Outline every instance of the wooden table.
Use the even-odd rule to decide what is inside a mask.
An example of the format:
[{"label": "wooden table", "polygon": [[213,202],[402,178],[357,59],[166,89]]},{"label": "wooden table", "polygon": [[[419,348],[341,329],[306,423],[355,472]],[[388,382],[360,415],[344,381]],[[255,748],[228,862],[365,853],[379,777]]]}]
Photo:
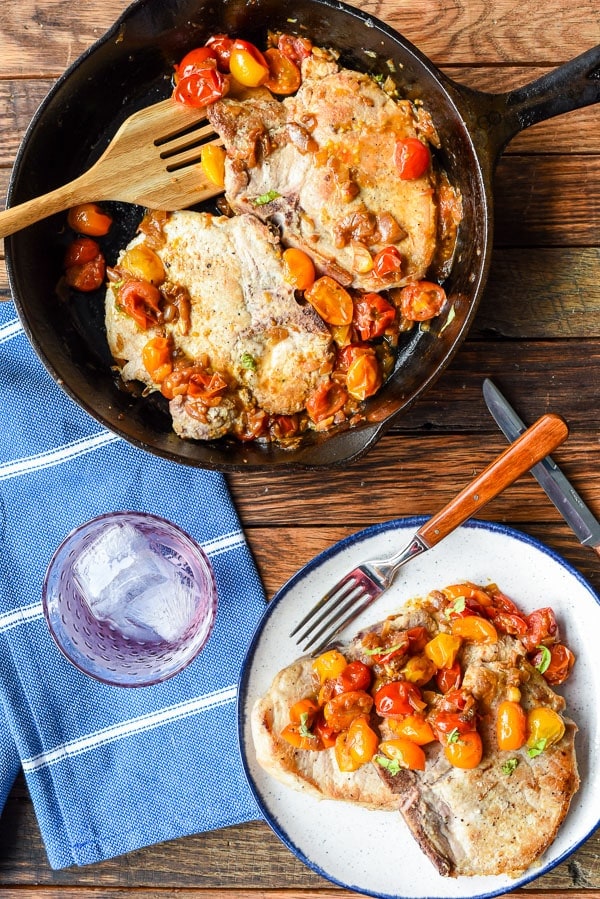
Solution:
[{"label": "wooden table", "polygon": [[[554,456],[599,517],[600,504],[600,110],[598,106],[568,114],[527,130],[510,144],[495,175],[496,235],[491,275],[471,335],[436,385],[364,459],[342,473],[230,476],[229,483],[269,595],[315,554],[359,528],[395,517],[435,512],[506,445],[484,407],[481,392],[482,377],[493,376],[530,422],[546,410],[561,413],[570,425],[570,439]],[[352,894],[336,889],[298,862],[263,823],[253,823],[144,849],[102,864],[54,872],[49,868],[24,780],[18,778],[0,822],[0,895],[9,899],[76,899],[129,897],[143,899],[177,895],[196,899],[253,896],[257,899],[315,899]],[[355,4],[393,25],[458,82],[490,91],[502,91],[517,86],[600,42],[599,0],[529,2],[518,0],[355,0]],[[127,6],[127,0],[83,0],[77,4],[55,0],[4,0],[0,7],[0,193],[4,195],[17,146],[39,102],[62,71],[108,28]],[[516,526],[561,553],[600,590],[600,562],[591,550],[581,547],[533,479],[527,475],[488,506],[480,516]],[[530,886],[549,899],[559,895],[600,897],[600,838],[598,834],[563,864]],[[0,295],[9,300],[7,277],[0,258]]]}]

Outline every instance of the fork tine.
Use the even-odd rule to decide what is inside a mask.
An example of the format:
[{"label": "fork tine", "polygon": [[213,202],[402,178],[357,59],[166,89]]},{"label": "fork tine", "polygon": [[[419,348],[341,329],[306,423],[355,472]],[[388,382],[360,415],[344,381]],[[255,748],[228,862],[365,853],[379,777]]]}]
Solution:
[{"label": "fork tine", "polygon": [[[354,579],[348,578],[347,583],[345,580],[345,588],[342,592],[336,591],[332,593],[333,604],[326,607],[318,617],[311,619],[309,624],[304,633],[298,636],[297,642],[300,643],[307,639],[313,633],[315,639],[346,611],[346,609],[360,597],[362,590],[361,585],[357,583]],[[323,628],[315,633],[315,629],[324,621],[326,622]]]},{"label": "fork tine", "polygon": [[292,637],[298,633],[316,614],[328,604],[333,597],[337,595],[340,590],[352,581],[354,583],[350,573],[338,582],[326,593],[318,601],[308,612],[290,633],[289,636]]},{"label": "fork tine", "polygon": [[[364,595],[368,600],[367,605],[371,602],[370,598],[364,591],[360,584],[355,584],[353,589],[346,592],[343,598],[345,602],[338,601],[334,608],[330,609],[323,613],[320,617],[304,635],[298,638],[298,642],[304,641],[308,636],[310,638],[303,648],[307,651],[325,632],[330,632],[329,639],[343,627],[347,617],[346,613],[352,613],[356,603],[360,601]],[[317,631],[313,630],[324,621],[325,622]],[[342,623],[336,626],[343,617]]]},{"label": "fork tine", "polygon": [[332,640],[340,631],[350,624],[364,612],[371,604],[375,597],[366,594],[366,601],[356,608],[332,631],[328,633],[327,637],[320,642],[317,646],[313,646],[314,640],[305,646],[305,650],[312,648],[312,654],[321,652]]}]

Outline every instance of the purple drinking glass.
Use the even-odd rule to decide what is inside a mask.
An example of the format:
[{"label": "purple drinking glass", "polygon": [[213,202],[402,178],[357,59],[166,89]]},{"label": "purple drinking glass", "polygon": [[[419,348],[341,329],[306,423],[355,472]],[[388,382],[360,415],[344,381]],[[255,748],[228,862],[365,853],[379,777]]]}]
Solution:
[{"label": "purple drinking glass", "polygon": [[47,570],[42,592],[43,609],[51,634],[64,655],[81,671],[107,684],[128,687],[152,685],[165,680],[183,669],[197,656],[210,636],[216,614],[217,594],[213,571],[206,554],[191,537],[174,524],[152,514],[124,511],[102,515],[87,522],[70,533],[56,551]]}]

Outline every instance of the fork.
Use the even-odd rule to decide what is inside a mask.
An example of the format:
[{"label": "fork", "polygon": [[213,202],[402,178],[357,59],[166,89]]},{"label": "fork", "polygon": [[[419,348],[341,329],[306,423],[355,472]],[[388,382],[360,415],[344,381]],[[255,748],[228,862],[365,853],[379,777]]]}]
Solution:
[{"label": "fork", "polygon": [[421,526],[406,547],[388,558],[365,561],[347,574],[326,593],[290,633],[290,637],[297,635],[296,642],[314,654],[323,650],[337,634],[352,622],[389,588],[401,567],[437,544],[488,502],[499,494],[565,440],[569,430],[563,419],[552,413],[541,417],[440,511]]},{"label": "fork", "polygon": [[123,122],[100,158],[87,171],[67,184],[38,197],[0,212],[0,237],[4,237],[44,218],[85,202],[107,200],[127,202],[167,211],[185,208],[215,196],[223,191],[206,177],[199,163],[202,146],[208,143],[222,146],[222,141],[207,121],[205,111],[184,106],[170,98],[136,112]]}]

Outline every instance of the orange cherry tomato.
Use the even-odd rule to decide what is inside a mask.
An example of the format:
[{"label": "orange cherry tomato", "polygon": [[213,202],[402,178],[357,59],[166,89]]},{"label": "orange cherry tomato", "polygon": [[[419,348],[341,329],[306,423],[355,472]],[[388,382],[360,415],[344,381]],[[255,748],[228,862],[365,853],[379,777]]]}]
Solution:
[{"label": "orange cherry tomato", "polygon": [[189,107],[198,108],[204,108],[224,96],[229,91],[229,83],[228,76],[224,75],[215,67],[205,66],[180,79],[176,84],[173,94],[175,101]]},{"label": "orange cherry tomato", "polygon": [[335,381],[330,380],[322,382],[319,386],[309,397],[306,403],[306,410],[311,419],[316,423],[323,421],[331,417],[337,412],[342,409],[348,398],[347,391]]},{"label": "orange cherry tomato", "polygon": [[348,325],[352,322],[354,308],[351,296],[342,286],[328,275],[318,278],[305,293],[305,297],[324,321],[333,325]]},{"label": "orange cherry tomato", "polygon": [[233,40],[224,34],[213,35],[206,43],[206,46],[210,48],[216,55],[218,62],[218,66],[221,71],[227,73],[230,68],[230,57]]},{"label": "orange cherry tomato", "polygon": [[424,649],[425,654],[435,664],[438,669],[452,667],[455,661],[457,653],[462,644],[462,638],[457,635],[442,632],[438,634],[427,643]]},{"label": "orange cherry tomato", "polygon": [[315,272],[314,265],[311,258],[307,254],[301,250],[296,248],[289,248],[284,251],[282,255],[284,266],[284,278],[288,282],[297,290],[306,290],[313,286],[315,279]]},{"label": "orange cherry tomato", "polygon": [[237,39],[233,43],[230,50],[229,65],[231,74],[237,82],[244,86],[255,87],[265,83],[270,75],[269,66],[264,56],[257,47],[249,42]]},{"label": "orange cherry tomato", "polygon": [[461,734],[451,735],[450,740],[444,745],[444,754],[452,766],[462,769],[472,769],[478,766],[481,760],[483,753],[483,748],[481,738],[476,730]]},{"label": "orange cherry tomato", "polygon": [[333,697],[324,705],[323,712],[325,720],[333,729],[339,732],[347,729],[355,718],[368,716],[373,706],[373,698],[364,691],[350,691],[345,693],[341,693]]},{"label": "orange cherry tomato", "polygon": [[84,203],[70,209],[67,216],[68,225],[76,232],[90,236],[103,236],[108,233],[112,225],[112,217],[104,211],[96,203]]},{"label": "orange cherry tomato", "polygon": [[280,733],[280,737],[297,749],[306,750],[319,751],[324,748],[320,738],[315,734],[310,733],[302,724],[291,723],[285,726]]},{"label": "orange cherry tomato", "polygon": [[356,399],[361,401],[375,394],[381,386],[383,381],[383,377],[380,365],[374,353],[359,355],[351,364],[346,375],[346,386],[348,393]]},{"label": "orange cherry tomato", "polygon": [[390,275],[397,275],[401,272],[403,259],[397,248],[393,246],[388,246],[379,251],[373,258],[373,270],[377,277],[383,279]]},{"label": "orange cherry tomato", "polygon": [[376,293],[365,293],[354,303],[354,311],[353,324],[361,340],[366,341],[382,336],[396,320],[396,309],[384,297]]},{"label": "orange cherry tomato", "polygon": [[433,282],[425,281],[419,281],[407,285],[400,291],[400,307],[403,317],[411,321],[426,321],[439,314],[447,299],[445,291],[441,286]]},{"label": "orange cherry tomato", "polygon": [[[550,660],[547,667],[542,671],[542,675],[549,684],[555,685],[559,685],[565,682],[569,675],[575,662],[575,654],[562,643],[557,643],[545,648],[550,655]],[[531,659],[531,663],[538,669],[544,658],[543,650],[538,650]]]},{"label": "orange cherry tomato", "polygon": [[194,371],[190,376],[188,384],[188,390],[187,392],[189,396],[208,400],[223,393],[227,389],[228,385],[224,378],[217,372],[210,373],[205,371]]},{"label": "orange cherry tomato", "polygon": [[298,724],[304,721],[308,727],[310,727],[318,711],[318,706],[316,702],[310,698],[304,698],[296,702],[291,706],[289,714],[290,722]]},{"label": "orange cherry tomato", "polygon": [[408,715],[420,710],[425,706],[420,689],[415,685],[404,680],[397,680],[386,683],[376,691],[374,698],[376,712],[383,717],[394,717]]},{"label": "orange cherry tomato", "polygon": [[201,163],[203,171],[211,182],[219,187],[223,187],[225,183],[225,166],[226,152],[223,147],[212,144],[205,144],[201,149]]},{"label": "orange cherry tomato", "polygon": [[435,676],[436,683],[441,692],[445,694],[452,690],[459,688],[462,681],[462,670],[459,662],[457,660],[452,666],[439,669]]},{"label": "orange cherry tomato", "polygon": [[348,663],[344,656],[339,651],[334,649],[321,654],[312,662],[312,666],[318,677],[321,684],[328,678],[336,678],[344,670]]},{"label": "orange cherry tomato", "polygon": [[379,750],[387,759],[397,762],[400,767],[412,770],[425,770],[426,758],[424,752],[418,744],[412,740],[401,737],[384,741],[380,743]]},{"label": "orange cherry tomato", "polygon": [[301,73],[296,63],[292,61],[277,48],[271,48],[266,50],[264,54],[269,70],[269,77],[265,80],[264,85],[273,93],[280,95],[289,95],[295,93],[301,85]]},{"label": "orange cherry tomato", "polygon": [[144,346],[142,350],[142,361],[144,366],[155,382],[161,383],[165,377],[171,373],[173,369],[171,346],[170,338],[162,337],[153,337]]},{"label": "orange cherry tomato", "polygon": [[481,607],[487,607],[492,604],[492,600],[488,593],[482,588],[469,582],[463,582],[445,587],[442,591],[449,601],[453,603],[461,599],[476,601]]},{"label": "orange cherry tomato", "polygon": [[64,260],[64,267],[69,268],[78,265],[82,265],[95,259],[101,252],[99,244],[89,237],[82,237],[75,240],[68,246]]},{"label": "orange cherry tomato", "polygon": [[499,750],[516,750],[521,748],[526,741],[527,731],[527,718],[523,707],[517,702],[506,700],[501,702],[498,708],[496,724],[496,731]]},{"label": "orange cherry tomato", "polygon": [[377,752],[378,744],[378,738],[365,717],[358,717],[353,720],[347,731],[340,733],[335,741],[335,750],[336,760],[341,771],[355,771],[371,760]]},{"label": "orange cherry tomato", "polygon": [[414,180],[425,174],[429,167],[431,158],[429,149],[422,141],[417,138],[409,137],[409,138],[398,140],[395,145],[394,158],[399,176],[402,180]]},{"label": "orange cherry tomato", "polygon": [[149,282],[136,279],[127,279],[119,289],[117,295],[117,303],[126,313],[132,317],[143,330],[147,330],[150,325],[158,323],[160,315],[160,291]]},{"label": "orange cherry tomato", "polygon": [[394,733],[419,745],[425,745],[436,738],[431,727],[423,715],[414,713],[397,719],[389,719],[389,725]]},{"label": "orange cherry tomato", "polygon": [[466,617],[454,618],[451,623],[452,634],[475,643],[496,643],[498,640],[498,634],[496,628],[489,620],[476,615],[471,615]]},{"label": "orange cherry tomato", "polygon": [[299,68],[301,68],[302,61],[310,56],[312,51],[312,42],[307,38],[284,33],[279,36],[278,43],[278,50]]},{"label": "orange cherry tomato", "polygon": [[216,64],[218,58],[216,52],[208,46],[196,48],[188,52],[183,58],[178,65],[175,66],[174,77],[175,83],[197,72],[199,69]]},{"label": "orange cherry tomato", "polygon": [[408,659],[401,672],[403,677],[408,681],[419,686],[424,686],[435,676],[437,669],[433,662],[423,654],[415,654]]}]

